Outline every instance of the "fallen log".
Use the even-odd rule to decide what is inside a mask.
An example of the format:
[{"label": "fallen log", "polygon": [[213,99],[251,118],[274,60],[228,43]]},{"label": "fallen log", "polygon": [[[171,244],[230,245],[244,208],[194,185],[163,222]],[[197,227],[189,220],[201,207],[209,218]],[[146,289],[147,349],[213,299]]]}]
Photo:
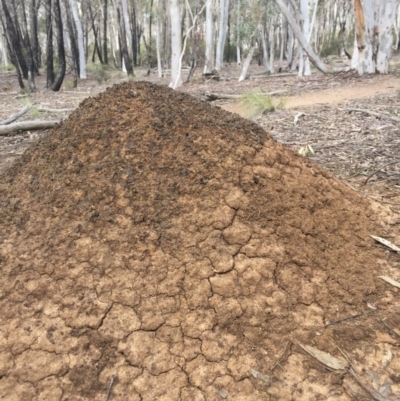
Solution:
[{"label": "fallen log", "polygon": [[[207,92],[204,93],[205,99],[207,101],[224,100],[228,99],[229,100],[234,100],[239,99],[243,96],[242,95],[228,94],[218,94]],[[276,91],[263,93],[266,95],[264,96],[270,96],[278,94],[286,93],[288,91],[286,90],[278,90]]]},{"label": "fallen log", "polygon": [[0,122],[0,126],[7,125],[11,123],[16,120],[30,110],[32,106],[27,105],[27,106],[24,107],[18,112],[7,119]]},{"label": "fallen log", "polygon": [[40,112],[59,113],[66,112],[70,112],[75,110],[75,108],[70,108],[56,109],[40,107],[38,110]]},{"label": "fallen log", "polygon": [[36,130],[53,128],[61,122],[59,121],[42,121],[28,121],[1,126],[0,127],[0,136],[6,136],[6,135],[20,131]]},{"label": "fallen log", "polygon": [[350,108],[346,108],[344,109],[340,109],[338,110],[353,112],[358,112],[366,114],[377,117],[378,118],[384,119],[388,119],[395,122],[400,122],[400,118],[392,116],[386,114],[382,114],[378,113],[365,109]]}]

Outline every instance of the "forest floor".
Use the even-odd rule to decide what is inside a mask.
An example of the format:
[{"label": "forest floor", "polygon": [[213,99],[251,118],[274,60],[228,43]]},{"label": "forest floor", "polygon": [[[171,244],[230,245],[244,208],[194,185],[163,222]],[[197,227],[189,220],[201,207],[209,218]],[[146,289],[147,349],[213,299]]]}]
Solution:
[{"label": "forest floor", "polygon": [[[277,161],[270,169],[280,173],[283,178],[275,180],[273,189],[264,183],[258,187],[259,179],[269,182],[260,170],[260,178],[249,174],[249,177],[239,177],[255,197],[251,199],[259,203],[254,206],[249,203],[243,206],[230,206],[228,209],[243,209],[243,216],[238,212],[238,216],[251,225],[253,236],[260,235],[260,241],[266,240],[266,228],[258,223],[264,219],[254,215],[258,209],[258,214],[267,214],[268,208],[280,210],[280,204],[267,204],[269,190],[282,194],[286,206],[285,212],[276,216],[279,225],[275,229],[288,250],[293,254],[296,270],[293,265],[287,264],[288,269],[279,273],[283,275],[269,278],[272,283],[279,280],[287,286],[287,291],[283,291],[292,304],[297,319],[294,323],[282,316],[282,326],[270,324],[266,321],[254,324],[254,327],[263,327],[264,339],[272,351],[277,363],[272,366],[271,357],[257,354],[257,333],[251,338],[255,343],[243,347],[242,351],[258,362],[265,357],[269,364],[270,371],[280,371],[276,376],[280,380],[272,383],[270,394],[271,400],[339,399],[338,400],[360,399],[373,399],[390,400],[391,395],[398,392],[400,380],[398,374],[399,359],[398,356],[400,334],[397,325],[398,320],[398,302],[396,300],[399,291],[395,288],[392,291],[384,290],[383,282],[376,291],[377,296],[374,298],[357,299],[365,291],[383,266],[375,266],[375,256],[379,246],[372,245],[360,233],[366,234],[373,226],[369,219],[369,214],[363,214],[361,209],[371,203],[380,214],[381,219],[387,224],[383,232],[385,233],[385,238],[400,246],[400,77],[395,66],[392,73],[386,76],[373,75],[360,77],[353,73],[335,74],[327,77],[316,73],[310,77],[298,78],[296,75],[278,74],[272,76],[260,75],[261,69],[259,67],[251,67],[250,78],[242,83],[236,82],[240,72],[235,67],[226,67],[221,75],[223,79],[205,81],[200,75],[192,83],[182,86],[181,91],[203,100],[207,92],[218,95],[242,95],[259,89],[264,92],[281,92],[274,96],[277,105],[282,104],[273,111],[263,115],[257,115],[251,119],[271,134],[274,139],[297,152],[302,149],[309,152],[303,159],[277,145],[271,145]],[[27,255],[22,255],[21,262],[28,266],[23,270],[23,274],[30,274],[29,246],[36,250],[36,236],[45,242],[51,242],[51,246],[62,248],[66,247],[66,252],[73,252],[67,246],[67,241],[61,240],[63,228],[75,221],[57,210],[65,209],[64,203],[70,208],[67,213],[80,213],[80,208],[86,212],[82,218],[90,217],[87,227],[93,227],[94,233],[97,225],[103,224],[103,214],[95,213],[91,208],[92,206],[83,202],[76,202],[72,194],[77,197],[84,192],[89,184],[89,197],[99,197],[99,205],[104,203],[104,211],[112,204],[122,210],[129,209],[124,202],[127,200],[121,194],[120,204],[118,202],[107,203],[102,189],[115,184],[115,197],[125,188],[122,184],[137,171],[126,172],[123,164],[119,165],[114,161],[122,159],[118,147],[122,146],[127,156],[139,159],[145,156],[143,160],[151,160],[152,163],[144,163],[143,172],[149,173],[145,178],[134,182],[138,185],[139,192],[145,194],[137,197],[141,202],[144,198],[149,204],[150,217],[138,216],[138,222],[146,224],[146,218],[160,218],[162,224],[164,217],[156,215],[164,206],[158,209],[153,205],[164,204],[170,194],[158,194],[161,197],[153,198],[151,185],[148,182],[162,181],[154,173],[152,162],[155,166],[159,162],[161,172],[163,168],[168,170],[166,167],[171,160],[158,158],[151,135],[147,135],[143,127],[149,126],[160,136],[160,143],[170,144],[172,162],[182,158],[182,166],[186,165],[191,156],[196,164],[200,156],[212,163],[217,177],[229,164],[233,172],[235,163],[244,163],[244,160],[256,172],[259,161],[253,161],[250,153],[246,153],[246,127],[253,127],[243,120],[231,119],[221,112],[222,123],[218,119],[218,112],[203,107],[193,102],[194,110],[197,110],[199,115],[193,114],[194,123],[202,129],[200,139],[197,137],[193,141],[192,149],[193,153],[185,153],[187,149],[183,146],[186,142],[179,144],[182,148],[173,146],[173,135],[177,135],[178,130],[171,129],[171,139],[165,133],[167,124],[176,124],[182,137],[185,131],[190,140],[190,132],[187,132],[187,127],[190,126],[191,107],[185,107],[185,98],[180,99],[177,94],[167,94],[159,89],[152,90],[155,95],[174,102],[173,104],[157,103],[154,97],[150,99],[151,91],[141,89],[145,95],[141,94],[137,97],[137,93],[126,89],[120,89],[122,95],[126,96],[126,104],[116,94],[104,94],[104,102],[110,99],[114,99],[108,110],[102,115],[101,104],[94,101],[88,101],[74,114],[74,117],[65,123],[66,130],[57,129],[57,136],[52,140],[51,131],[33,131],[0,137],[0,170],[12,165],[30,147],[42,137],[47,137],[40,146],[34,150],[27,163],[23,164],[21,170],[24,174],[16,175],[3,187],[10,185],[10,193],[15,191],[16,194],[26,194],[26,199],[22,201],[21,205],[11,204],[14,195],[11,193],[7,208],[1,209],[5,213],[8,210],[13,213],[8,222],[11,236],[18,246],[25,246],[24,228],[23,228],[25,215],[23,213],[29,214],[29,207],[33,204],[32,221],[36,222],[35,230],[39,231],[30,233]],[[40,112],[40,108],[50,108],[51,109],[77,108],[82,101],[103,92],[115,83],[127,81],[111,74],[107,82],[104,82],[104,76],[98,73],[90,73],[86,82],[79,82],[77,89],[72,88],[68,77],[64,89],[56,93],[44,89],[45,83],[42,76],[37,80],[38,92],[29,95],[20,94],[16,85],[16,76],[12,74],[0,74],[0,122],[17,112],[25,105],[32,105],[31,111],[20,119],[20,121],[46,119],[46,120],[66,119],[70,112],[53,113],[53,112]],[[85,308],[103,308],[106,303],[111,303],[106,312],[101,310],[99,316],[105,312],[105,322],[101,330],[121,331],[121,339],[126,338],[129,327],[125,327],[125,323],[118,320],[120,312],[126,309],[128,301],[113,298],[125,295],[105,287],[99,293],[104,294],[104,299],[92,301],[92,306],[80,302],[81,298],[71,290],[71,299],[63,296],[55,300],[61,304],[65,301],[66,307],[60,310],[66,315],[65,321],[73,322],[67,326],[62,326],[65,334],[70,328],[80,325],[86,329],[77,329],[70,337],[88,336],[88,345],[100,348],[106,345],[89,336],[89,325],[78,320],[85,319]],[[339,374],[333,373],[316,362],[308,362],[298,351],[292,350],[298,346],[292,342],[293,347],[286,342],[286,330],[295,330],[289,325],[295,324],[300,338],[307,338],[312,335],[314,342],[321,345],[322,348],[338,355],[338,349],[344,349],[348,352],[355,349],[350,358],[356,358],[356,371],[362,372],[362,379],[360,388]],[[46,381],[56,389],[60,384],[51,382],[59,379],[58,375],[68,375],[73,384],[85,371],[77,367],[66,373],[65,366],[57,368],[57,374],[53,374],[43,380],[35,367],[35,355],[40,355],[45,339],[29,345],[29,350],[19,350],[17,342],[19,341],[18,336],[14,336],[18,341],[15,343],[12,334],[7,339],[18,351],[14,351],[19,364],[9,362],[10,370],[17,370],[17,375],[31,372],[25,366],[32,368],[33,374],[36,374],[37,382],[44,386]],[[327,291],[324,299],[317,299],[316,292],[306,283],[303,287],[302,280],[303,270],[296,267],[304,266],[304,272],[309,258],[319,266],[323,265],[324,258],[332,252],[333,255],[328,276],[317,277],[315,272],[313,277],[321,287],[326,284]],[[190,242],[191,230],[198,224],[200,228],[202,222],[212,218],[212,210],[219,211],[219,203],[211,196],[204,201],[204,210],[198,205],[199,209],[186,205],[188,215],[194,220],[188,222],[186,238]],[[193,369],[189,375],[194,384],[198,380],[200,384],[190,388],[193,393],[187,394],[187,399],[205,399],[193,397],[199,387],[206,393],[211,390],[211,385],[202,383],[202,364],[215,373],[214,363],[204,360],[201,364],[200,358],[192,359],[200,363],[198,367],[194,362],[187,363]],[[231,183],[219,182],[216,178],[210,179],[210,185],[202,177],[199,185],[190,175],[182,175],[183,190],[187,188],[202,192],[203,188],[211,188],[214,184],[220,192],[221,200],[225,199],[225,186]],[[27,307],[19,298],[23,291],[28,292],[53,291],[57,295],[56,287],[49,287],[44,281],[48,274],[46,270],[36,281],[44,280],[40,288],[31,290],[28,286],[21,290],[21,294],[9,294],[14,303],[13,308],[35,308],[35,302]],[[218,353],[226,352],[221,350],[218,338],[212,337],[214,334],[211,331],[207,335],[211,338],[203,338],[202,351],[212,362],[213,354],[218,354],[224,367],[226,356]],[[212,103],[216,106],[248,118],[253,111],[238,100],[217,100]],[[174,236],[176,233],[168,228],[164,237],[160,241],[167,241],[164,249],[171,247],[174,258],[168,259],[168,263],[163,260],[159,261],[161,266],[180,260],[177,256],[182,252],[179,242]],[[220,386],[232,386],[232,393],[235,385],[239,386],[237,391],[244,391],[245,380],[243,380],[249,372],[241,372],[241,366],[249,362],[240,356],[233,365],[238,369],[235,376],[236,384],[229,379],[226,383],[221,381]],[[82,263],[82,274],[75,272],[77,281],[84,288],[86,284],[84,265],[88,259],[86,252],[90,252],[92,246],[82,240],[82,249],[78,249],[76,257]],[[385,258],[391,268],[390,273],[392,279],[400,281],[400,273],[392,267],[399,267],[399,255],[385,248]],[[142,233],[129,233],[135,241],[138,241],[137,253],[143,247],[148,246],[149,253],[153,246],[153,239]],[[336,176],[354,191],[350,191],[330,176],[325,180],[324,174],[314,173],[313,164],[309,163],[308,158]],[[217,249],[219,251],[218,239],[211,236],[205,240],[203,239],[204,249],[201,250],[205,253],[210,252],[210,261]],[[168,78],[158,79],[154,73],[148,78],[144,70],[137,70],[135,80],[148,81],[168,85]],[[268,378],[258,371],[250,369],[253,377],[250,379],[259,383],[254,386],[264,395],[265,383]],[[117,243],[122,247],[127,242],[122,240],[119,242],[114,239],[123,234],[117,230],[105,228],[100,234],[108,235],[110,244]],[[102,172],[103,182],[97,181],[96,168],[102,168],[110,174],[117,171],[122,177],[116,176],[121,182],[114,183]],[[92,233],[84,232],[86,226],[70,227],[64,231],[70,236],[79,237],[81,234],[83,239],[86,234],[88,239]],[[232,296],[229,291],[236,291],[231,282],[215,283],[215,289],[224,290],[223,297]],[[44,323],[52,336],[51,310],[46,305],[43,308]],[[134,347],[129,349],[122,339],[118,347],[126,357],[135,360]],[[57,160],[58,154],[52,155],[52,149],[55,149],[60,138],[64,138],[71,146],[66,145],[58,148],[65,160]],[[257,310],[257,297],[249,297],[249,304],[246,306],[248,313],[251,315],[254,307],[254,317],[262,307]],[[339,222],[341,216],[341,197],[332,195],[342,194],[346,212],[349,211],[349,220]],[[9,246],[9,251],[17,270],[19,263],[18,247]],[[96,262],[99,266],[108,263],[109,249],[100,258],[94,250],[91,258],[99,257]],[[332,215],[314,212],[326,201],[334,212]],[[145,316],[147,312],[152,316],[156,307],[153,304],[146,305],[146,310],[138,308],[138,315]],[[137,378],[136,388],[147,388],[146,380],[152,381],[153,376]],[[344,235],[338,235],[337,242],[342,247],[334,251],[330,247],[335,240],[330,234],[336,230]],[[197,294],[203,303],[203,290],[197,293],[199,284],[194,283],[187,292],[189,294]],[[135,330],[134,332],[144,336],[151,336],[153,331],[159,327],[156,325],[154,329],[151,323],[148,329],[144,329],[144,333]],[[291,206],[291,198],[285,199],[285,190],[295,188],[292,193],[297,208]],[[70,273],[67,263],[56,261],[60,268],[67,269],[65,276],[60,276],[60,280],[65,280]],[[325,248],[315,246],[310,254],[307,253],[309,245],[327,240]],[[93,135],[91,138],[92,149],[87,146],[86,139],[79,136],[80,128],[82,133]],[[117,223],[124,227],[124,222],[131,219],[131,216],[116,215]],[[243,227],[239,227],[238,232],[226,233],[227,238],[240,237],[247,233],[241,232]],[[213,145],[212,129],[213,129],[213,121],[218,128],[218,141]],[[52,351],[59,355],[58,348],[62,341],[50,341]],[[101,125],[109,120],[105,119],[113,115],[116,128]],[[41,192],[40,185],[60,185],[61,187]],[[37,266],[38,270],[52,267],[52,261],[47,261],[43,257],[43,266]],[[49,223],[52,229],[47,238],[43,233],[42,227]],[[105,369],[106,374],[101,379],[102,386],[114,371]],[[227,397],[225,391],[226,387],[222,387],[217,396],[211,400]],[[276,309],[279,313],[282,307],[280,299],[270,299],[268,302],[276,302]],[[21,333],[22,340],[29,344],[31,332]],[[121,380],[117,387],[125,391],[129,386],[127,378],[126,383]],[[293,387],[285,389],[286,393],[279,393],[282,390],[281,383],[293,383]],[[146,352],[151,353],[156,340],[153,339],[147,344]],[[303,200],[298,198],[304,189],[306,196],[304,202],[308,202],[304,209],[301,207]],[[151,124],[146,119],[146,105],[153,114],[147,113],[154,118]],[[197,173],[203,167],[194,165],[187,174]],[[229,127],[238,137],[223,136]],[[169,123],[168,106],[173,110],[173,122]],[[56,199],[60,201],[51,210],[46,206]],[[111,137],[107,139],[103,132],[110,132],[118,142],[114,143]],[[190,193],[184,200],[190,202],[198,193]],[[249,280],[249,289],[255,279],[257,282],[264,281],[253,277],[245,278]],[[123,285],[125,280],[111,280],[111,284]],[[128,212],[133,214],[141,212],[139,205]],[[255,257],[250,255],[257,251],[249,246],[248,252],[249,259]],[[176,210],[168,210],[178,223],[180,216],[175,216]],[[345,250],[348,245],[352,253],[348,261]],[[130,128],[136,120],[139,125],[137,132]],[[162,335],[170,342],[173,336],[167,332]],[[358,380],[352,365],[347,370]],[[68,192],[76,184],[78,189],[69,196]],[[32,329],[34,334],[43,329],[39,325]],[[140,132],[143,131],[143,144],[139,146],[136,142],[141,140]],[[165,286],[165,292],[171,291],[176,285]],[[148,340],[147,337],[135,339],[142,346],[143,340]],[[71,340],[71,355],[77,349]],[[345,271],[336,268],[336,263],[346,267]],[[81,388],[90,387],[82,378]],[[249,316],[248,327],[253,327],[252,316]],[[184,330],[191,331],[188,323],[183,323]],[[85,181],[85,172],[90,172],[90,180]],[[93,159],[97,162],[89,167],[87,161]],[[59,225],[52,227],[53,221],[60,219]],[[48,213],[53,213],[55,218],[47,220]],[[89,397],[83,399],[103,399],[98,393],[96,398]],[[64,361],[66,365],[75,363],[75,360]],[[232,204],[240,201],[232,195]],[[97,379],[96,368],[92,367],[93,375]],[[368,203],[354,193],[361,193]],[[365,262],[365,272],[358,267]],[[169,301],[159,301],[163,308]],[[325,388],[330,388],[334,393],[325,393]],[[75,150],[80,148],[81,153],[71,151],[73,145]],[[118,167],[111,171],[107,170],[111,165]],[[307,306],[318,305],[315,311]],[[338,348],[329,348],[336,341]],[[281,255],[276,251],[276,258],[278,262]],[[308,230],[314,235],[302,235]],[[107,272],[106,278],[110,278],[113,272]],[[380,332],[376,339],[372,331]],[[210,121],[206,117],[207,111],[211,114]],[[146,277],[143,280],[143,289],[148,290],[145,286]],[[186,244],[183,251],[192,249]],[[210,379],[213,386],[218,380],[226,376],[220,376],[215,383]],[[231,249],[238,245],[233,240]],[[72,280],[70,284],[73,289],[76,283]],[[343,300],[338,288],[343,289]],[[305,332],[300,332],[300,328],[305,325]],[[132,102],[126,94],[132,93]],[[97,128],[91,133],[91,124]],[[160,244],[154,239],[154,248]],[[336,303],[341,305],[334,313]],[[93,379],[93,388],[99,384]],[[280,339],[279,348],[274,341]],[[314,328],[321,326],[322,333]],[[156,111],[159,111],[160,121],[158,121]],[[180,120],[180,108],[184,117]],[[174,199],[167,205],[175,205]],[[315,227],[309,228],[309,220],[311,225],[315,223]],[[200,210],[203,214],[196,216],[198,210]],[[264,289],[256,294],[262,296]],[[107,224],[116,222],[107,219]],[[5,327],[4,330],[12,330],[12,327]],[[154,368],[149,363],[148,371]],[[8,382],[11,389],[13,385],[11,380]],[[229,273],[219,277],[230,277]],[[337,320],[331,320],[332,316],[337,316]],[[132,104],[138,104],[137,111]],[[76,307],[80,312],[74,315]],[[383,313],[376,318],[374,316],[375,310],[377,315]],[[249,143],[254,141],[254,138],[249,138]],[[357,231],[353,237],[353,227]],[[242,326],[238,323],[238,333]],[[226,312],[227,316],[235,310]],[[168,377],[166,379],[166,384],[170,384]],[[141,166],[140,160],[134,161]],[[320,313],[319,306],[325,311]],[[197,335],[187,336],[194,339]],[[235,228],[231,220],[232,231]],[[112,299],[108,299],[108,290]],[[177,377],[181,380],[181,371]],[[230,160],[230,153],[235,156]],[[214,231],[225,229],[225,226]],[[218,310],[219,305],[212,307]],[[146,102],[142,102],[142,98],[146,98]],[[220,127],[224,127],[222,135]],[[71,180],[70,174],[76,178]],[[107,333],[99,333],[106,337]],[[132,366],[124,367],[132,370]],[[113,319],[117,322],[116,329]],[[128,326],[133,324],[130,319]],[[53,271],[51,274],[61,274]],[[24,331],[18,327],[15,330]],[[26,355],[27,361],[21,355]],[[362,310],[360,314],[353,314]],[[22,319],[22,315],[15,319]],[[179,398],[165,398],[166,400]],[[43,168],[43,177],[40,171]],[[213,277],[209,280],[214,283]],[[5,305],[8,303],[2,298]],[[179,369],[170,369],[178,372]],[[69,384],[62,383],[63,387]],[[80,156],[84,161],[78,160]],[[218,243],[217,248],[213,242]],[[244,288],[248,283],[242,284]],[[314,205],[313,195],[316,200]],[[240,149],[236,149],[236,143]],[[32,176],[29,174],[32,168]],[[181,170],[173,172],[181,173]],[[315,232],[321,232],[318,236]],[[148,241],[149,244],[140,241]],[[354,258],[354,266],[351,264]],[[327,364],[335,362],[331,360]],[[285,369],[279,369],[284,365]],[[325,395],[325,398],[317,398]],[[273,241],[274,235],[270,236]],[[71,376],[74,371],[75,377]],[[53,176],[58,175],[55,180]],[[117,121],[117,117],[122,121]],[[215,146],[219,146],[217,151]],[[86,293],[84,299],[86,303]],[[147,399],[157,399],[157,397]],[[222,147],[226,144],[227,148]],[[390,297],[386,294],[391,293]],[[357,346],[362,343],[358,349]]]}]

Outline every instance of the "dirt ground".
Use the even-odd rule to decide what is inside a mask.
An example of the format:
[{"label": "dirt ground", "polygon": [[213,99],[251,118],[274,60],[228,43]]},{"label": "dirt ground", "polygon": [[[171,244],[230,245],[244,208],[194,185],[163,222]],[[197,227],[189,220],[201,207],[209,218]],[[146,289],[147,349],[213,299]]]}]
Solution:
[{"label": "dirt ground", "polygon": [[[0,288],[0,400],[120,400],[178,400],[340,400],[397,400],[400,394],[399,315],[398,289],[377,276],[387,276],[399,281],[399,255],[377,244],[369,235],[379,235],[399,245],[400,168],[398,164],[400,100],[396,75],[357,78],[354,74],[299,79],[293,76],[254,78],[239,84],[232,79],[238,71],[226,70],[224,82],[198,80],[176,92],[139,82],[129,82],[107,91],[92,78],[76,89],[57,93],[41,91],[30,96],[29,101],[38,106],[56,108],[74,107],[90,96],[68,119],[53,132],[32,132],[0,138],[1,174],[0,185],[0,218],[2,222],[0,260],[3,278]],[[266,91],[287,90],[286,107],[255,118],[255,124],[223,109],[246,114],[240,104],[223,101],[211,105],[201,100],[205,93],[238,94],[258,87]],[[10,76],[0,76],[0,121],[19,110],[27,99],[17,97]],[[337,369],[312,357],[299,344],[328,352],[344,364]],[[316,155],[300,156],[296,152],[310,144]],[[362,109],[379,113],[379,117],[347,109]],[[168,83],[152,77],[151,82]],[[200,99],[187,97],[184,91]]]}]

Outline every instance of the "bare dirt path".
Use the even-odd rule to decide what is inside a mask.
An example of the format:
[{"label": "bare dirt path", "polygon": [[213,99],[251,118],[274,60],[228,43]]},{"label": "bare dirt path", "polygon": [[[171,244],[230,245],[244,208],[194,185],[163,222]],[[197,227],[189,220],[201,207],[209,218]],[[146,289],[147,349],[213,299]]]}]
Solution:
[{"label": "bare dirt path", "polygon": [[[381,95],[393,93],[400,88],[400,79],[392,75],[385,76],[378,76],[371,80],[359,80],[354,82],[350,82],[346,85],[342,85],[341,82],[335,82],[329,83],[325,89],[307,92],[303,92],[290,96],[285,97],[284,106],[285,109],[292,109],[318,105],[330,104],[333,105],[350,100],[357,99],[362,99],[369,98],[376,95]],[[222,108],[228,111],[239,114],[243,117],[247,118],[250,112],[248,109],[238,102],[223,105]],[[311,81],[304,79],[305,85],[312,88]]]}]

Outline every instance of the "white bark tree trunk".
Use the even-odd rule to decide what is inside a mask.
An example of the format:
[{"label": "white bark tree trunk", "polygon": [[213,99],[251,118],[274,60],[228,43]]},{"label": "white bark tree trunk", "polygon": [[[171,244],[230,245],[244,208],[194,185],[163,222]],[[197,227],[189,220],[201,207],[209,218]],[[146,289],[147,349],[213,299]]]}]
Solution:
[{"label": "white bark tree trunk", "polygon": [[308,55],[310,59],[317,68],[321,71],[325,73],[329,73],[335,71],[332,67],[329,66],[322,62],[318,56],[315,53],[308,42],[306,37],[303,34],[293,15],[290,12],[286,6],[283,0],[275,0],[280,9],[287,19],[295,35],[303,48]]},{"label": "white bark tree trunk", "polygon": [[205,43],[206,41],[205,59],[204,74],[211,74],[213,69],[214,61],[214,34],[213,11],[213,0],[207,0],[206,7],[206,32]]},{"label": "white bark tree trunk", "polygon": [[6,66],[8,66],[8,59],[7,50],[5,45],[3,41],[3,33],[1,29],[0,30],[0,47],[1,59],[2,63]]},{"label": "white bark tree trunk", "polygon": [[79,56],[79,75],[80,79],[86,79],[86,60],[84,46],[84,40],[82,27],[78,12],[76,0],[69,0],[69,2],[71,9],[75,25],[77,32],[77,40]]},{"label": "white bark tree trunk", "polygon": [[380,0],[378,32],[379,32],[379,44],[377,52],[376,61],[376,71],[382,74],[387,74],[389,69],[389,62],[391,58],[392,54],[393,46],[393,35],[392,30],[395,24],[396,12],[396,6],[397,8],[396,0]]},{"label": "white bark tree trunk", "polygon": [[227,28],[229,13],[229,0],[220,0],[220,15],[219,32],[217,44],[215,70],[220,71],[223,65],[224,47],[226,39]]},{"label": "white bark tree trunk", "polygon": [[129,58],[132,53],[132,36],[129,19],[128,9],[127,4],[127,0],[121,0],[122,12],[122,16],[125,27],[125,30],[128,42],[128,50]]},{"label": "white bark tree trunk", "polygon": [[[301,20],[302,18],[303,24],[303,33],[309,44],[310,30],[309,11],[309,7],[308,0],[300,0]],[[306,56],[305,60],[304,61],[304,70],[299,68],[299,76],[300,76],[304,73],[305,76],[310,76],[311,74],[310,62],[308,57]]]},{"label": "white bark tree trunk", "polygon": [[162,73],[162,69],[161,50],[161,40],[162,40],[161,36],[162,32],[161,21],[161,17],[160,12],[161,8],[161,4],[160,3],[159,11],[159,15],[157,16],[156,31],[156,43],[157,63],[158,77],[161,78],[163,74]]},{"label": "white bark tree trunk", "polygon": [[179,6],[179,0],[170,0],[170,7],[171,29],[171,81],[169,87],[176,88],[182,85],[182,81],[180,64],[181,48],[181,18]]},{"label": "white bark tree trunk", "polygon": [[242,63],[241,58],[240,41],[241,43],[240,30],[241,23],[240,12],[241,5],[240,2],[242,0],[237,0],[236,20],[236,46],[237,60],[237,64],[239,67]]},{"label": "white bark tree trunk", "polygon": [[358,64],[357,68],[359,75],[363,75],[364,73],[371,74],[375,73],[375,63],[373,57],[373,45],[372,41],[374,38],[374,12],[375,0],[364,0],[364,10],[361,0],[355,0],[354,7],[355,5],[355,11],[357,32],[358,60]]},{"label": "white bark tree trunk", "polygon": [[262,48],[263,52],[263,64],[267,71],[269,71],[269,66],[268,53],[264,27],[262,24],[259,24],[258,28],[261,39]]},{"label": "white bark tree trunk", "polygon": [[272,73],[276,72],[275,71],[274,65],[275,53],[275,46],[274,27],[274,21],[270,20],[269,40],[269,71]]},{"label": "white bark tree trunk", "polygon": [[248,54],[243,63],[243,65],[240,77],[239,78],[238,82],[241,82],[246,79],[248,69],[252,60],[256,44],[254,43],[251,47]]}]

